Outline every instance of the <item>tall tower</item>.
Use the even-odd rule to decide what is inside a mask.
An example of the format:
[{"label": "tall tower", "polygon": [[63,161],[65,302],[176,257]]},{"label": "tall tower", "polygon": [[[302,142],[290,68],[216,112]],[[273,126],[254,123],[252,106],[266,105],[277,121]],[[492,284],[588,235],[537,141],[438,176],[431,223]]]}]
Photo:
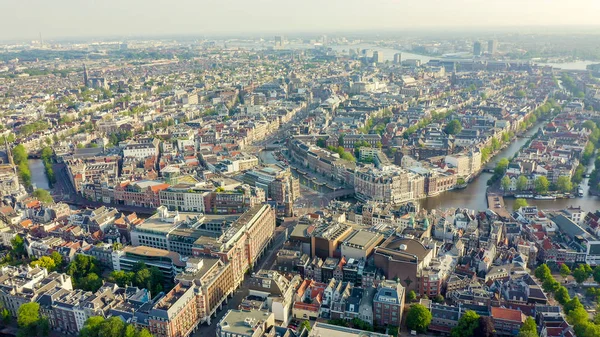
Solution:
[{"label": "tall tower", "polygon": [[84,62],[83,67],[83,76],[84,86],[87,87],[89,86],[89,79],[87,67],[86,66]]},{"label": "tall tower", "polygon": [[482,53],[482,47],[481,42],[477,41],[475,41],[473,47],[473,55],[476,56],[480,56]]},{"label": "tall tower", "polygon": [[498,44],[497,40],[489,40],[488,43],[488,54],[492,55],[496,54],[497,50],[497,46]]}]

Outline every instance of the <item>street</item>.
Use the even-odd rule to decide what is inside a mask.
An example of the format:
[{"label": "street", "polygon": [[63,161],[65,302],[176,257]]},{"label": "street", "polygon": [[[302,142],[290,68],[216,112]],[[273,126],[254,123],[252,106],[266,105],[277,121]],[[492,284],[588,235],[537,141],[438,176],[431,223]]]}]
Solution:
[{"label": "street", "polygon": [[[236,290],[233,296],[221,310],[217,310],[216,317],[212,318],[210,326],[205,323],[199,326],[196,332],[192,334],[192,336],[201,337],[215,336],[217,323],[221,320],[228,310],[238,308],[244,298],[248,296],[248,283],[251,273],[246,275],[244,281],[238,290]],[[289,222],[276,229],[274,238],[270,246],[266,250],[264,255],[260,259],[255,270],[266,269],[270,269],[274,263],[276,258],[276,254],[281,248],[286,240],[285,230],[295,222]]]}]

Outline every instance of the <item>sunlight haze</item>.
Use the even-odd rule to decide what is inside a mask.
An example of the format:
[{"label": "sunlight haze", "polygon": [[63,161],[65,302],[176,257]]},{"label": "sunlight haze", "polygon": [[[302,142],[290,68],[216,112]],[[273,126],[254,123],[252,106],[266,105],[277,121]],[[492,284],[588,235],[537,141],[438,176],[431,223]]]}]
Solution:
[{"label": "sunlight haze", "polygon": [[242,0],[185,0],[181,1],[133,0],[118,1],[114,0],[94,1],[68,0],[53,1],[41,0],[1,1],[0,39],[34,39],[41,32],[47,38],[65,37],[194,34],[341,31],[412,29],[450,27],[463,28],[476,27],[598,25],[597,14],[600,10],[600,0],[571,0],[567,1],[547,0],[424,0],[420,1],[388,0],[367,1],[363,0],[307,0],[303,1],[273,0],[252,1]]}]

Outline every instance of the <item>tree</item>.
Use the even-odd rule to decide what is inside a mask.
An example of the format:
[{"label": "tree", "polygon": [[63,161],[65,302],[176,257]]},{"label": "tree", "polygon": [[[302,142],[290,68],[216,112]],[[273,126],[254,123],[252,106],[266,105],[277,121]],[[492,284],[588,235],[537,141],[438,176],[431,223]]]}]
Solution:
[{"label": "tree", "polygon": [[125,323],[118,317],[114,316],[111,317],[101,324],[99,331],[99,337],[121,337],[121,336],[125,329]]},{"label": "tree", "polygon": [[35,332],[37,324],[40,319],[39,311],[40,305],[36,302],[29,302],[31,303],[26,303],[20,306],[17,312],[17,321],[19,328],[23,329],[24,331]]},{"label": "tree", "polygon": [[127,324],[123,332],[122,337],[136,337],[137,333],[137,332],[134,326],[129,324]]},{"label": "tree", "polygon": [[467,310],[459,320],[457,326],[451,330],[451,337],[472,337],[476,335],[474,335],[475,329],[477,329],[479,325],[479,320],[480,316],[475,312],[471,310]]},{"label": "tree", "polygon": [[153,337],[149,331],[145,328],[141,330],[140,330],[136,337]]},{"label": "tree", "polygon": [[494,170],[496,172],[493,172],[499,174],[503,175],[506,171],[510,163],[508,159],[506,158],[502,158],[497,164]]},{"label": "tree", "polygon": [[546,193],[548,191],[550,184],[548,180],[545,176],[540,176],[535,180],[534,185],[535,191],[540,194]]},{"label": "tree", "polygon": [[18,256],[22,256],[26,254],[26,250],[25,248],[24,241],[21,236],[17,234],[11,241],[11,243],[13,250],[14,254]]},{"label": "tree", "polygon": [[593,271],[593,277],[596,282],[600,283],[600,265],[598,266],[596,266]]},{"label": "tree", "polygon": [[565,304],[563,310],[564,308],[565,313],[569,314],[571,312],[579,308],[584,308],[584,307],[581,303],[578,297],[575,297]]},{"label": "tree", "polygon": [[542,283],[542,287],[545,292],[550,293],[555,293],[558,289],[560,286],[560,285],[557,281],[552,278],[548,278]]},{"label": "tree", "polygon": [[455,120],[450,121],[445,127],[444,130],[447,134],[454,135],[458,134],[459,133],[462,131],[462,126],[459,120],[453,119]]},{"label": "tree", "polygon": [[494,323],[491,317],[485,316],[480,316],[479,319],[478,325],[476,329],[474,331],[474,336],[480,337],[492,337],[496,335],[495,332],[495,328]]},{"label": "tree", "polygon": [[301,331],[305,329],[309,332],[311,331],[311,326],[309,321],[307,320],[303,320],[299,327],[299,331]]},{"label": "tree", "polygon": [[437,303],[443,303],[445,299],[444,298],[441,294],[439,294],[434,297],[433,301]]},{"label": "tree", "polygon": [[80,332],[79,336],[82,337],[98,337],[98,334],[101,326],[104,322],[105,321],[104,317],[98,316],[92,316],[86,320],[83,327]]},{"label": "tree", "polygon": [[430,311],[424,306],[420,304],[413,304],[409,309],[407,314],[406,321],[407,326],[409,330],[413,330],[419,333],[422,333],[426,331],[432,319],[432,315]]},{"label": "tree", "polygon": [[555,292],[554,296],[557,301],[562,305],[564,305],[568,302],[570,301],[570,297],[568,293],[568,290],[563,286],[559,286],[559,287]]},{"label": "tree", "polygon": [[505,175],[502,179],[501,182],[502,189],[505,191],[508,191],[510,187],[511,183],[511,181],[509,177]]},{"label": "tree", "polygon": [[558,190],[564,193],[570,192],[573,188],[573,185],[570,178],[565,176],[560,176],[557,181],[557,186]]},{"label": "tree", "polygon": [[414,302],[417,298],[417,296],[414,290],[412,290],[407,293],[407,301],[410,302]]},{"label": "tree", "polygon": [[[573,270],[572,274],[576,282],[579,284],[583,283],[584,281],[588,279],[591,274],[590,270],[588,265],[584,264],[580,264],[575,270]],[[584,267],[588,266],[588,268]]]},{"label": "tree", "polygon": [[103,280],[95,273],[89,273],[89,274],[82,278],[77,282],[77,286],[78,288],[83,290],[95,292],[96,291],[102,286],[103,282]]},{"label": "tree", "polygon": [[520,198],[516,198],[513,204],[513,210],[517,210],[521,208],[522,207],[527,207],[528,205],[528,203],[526,199]]},{"label": "tree", "polygon": [[48,336],[50,332],[50,325],[47,317],[41,317],[38,321],[36,325],[37,336]]},{"label": "tree", "polygon": [[119,271],[112,271],[109,277],[109,281],[117,284],[122,287],[123,287],[132,283],[135,276],[135,273],[131,272]]},{"label": "tree", "polygon": [[572,273],[569,267],[564,263],[563,263],[560,268],[560,275],[564,278],[565,278]]},{"label": "tree", "polygon": [[578,307],[573,310],[567,315],[567,320],[570,324],[574,325],[578,325],[583,323],[588,322],[589,318],[587,311],[582,307]]},{"label": "tree", "polygon": [[574,326],[574,329],[576,336],[581,337],[595,337],[600,336],[600,326],[588,321],[584,321]]},{"label": "tree", "polygon": [[527,189],[528,181],[528,179],[524,176],[521,175],[517,180],[516,185],[516,189],[520,191],[523,191]]},{"label": "tree", "polygon": [[542,264],[536,268],[534,272],[534,274],[537,278],[543,282],[544,281],[552,277],[551,274],[551,272],[549,268],[546,264]]},{"label": "tree", "polygon": [[493,151],[497,151],[500,147],[500,141],[499,143],[498,139],[494,138],[492,140],[492,145],[491,143],[492,149]]},{"label": "tree", "polygon": [[44,268],[50,272],[56,270],[56,264],[54,260],[50,257],[48,256],[43,256],[36,260],[32,262],[31,261],[31,266],[36,267]]},{"label": "tree", "polygon": [[317,146],[322,148],[326,148],[326,140],[324,138],[320,138],[318,139],[317,140],[316,146],[317,144]]},{"label": "tree", "polygon": [[54,262],[57,268],[61,266],[63,262],[63,258],[61,254],[55,251],[50,254],[50,257]]},{"label": "tree", "polygon": [[66,273],[73,277],[74,285],[75,288],[91,291],[96,291],[102,284],[102,279],[97,275],[101,274],[97,259],[94,257],[81,254],[78,254],[66,268]]},{"label": "tree", "polygon": [[520,337],[522,332],[523,333],[530,332],[536,334],[533,336],[537,336],[537,326],[534,319],[530,316],[528,316],[525,321],[521,327],[519,334]]},{"label": "tree", "polygon": [[0,317],[3,325],[5,326],[9,325],[12,319],[12,316],[10,312],[6,308],[2,308],[2,309],[0,312]]},{"label": "tree", "polygon": [[538,332],[528,331],[520,331],[517,336],[518,337],[539,337],[537,333]]},{"label": "tree", "polygon": [[34,189],[33,196],[36,197],[40,202],[49,203],[53,203],[54,201],[52,197],[48,191],[43,189],[36,189],[35,191]]}]

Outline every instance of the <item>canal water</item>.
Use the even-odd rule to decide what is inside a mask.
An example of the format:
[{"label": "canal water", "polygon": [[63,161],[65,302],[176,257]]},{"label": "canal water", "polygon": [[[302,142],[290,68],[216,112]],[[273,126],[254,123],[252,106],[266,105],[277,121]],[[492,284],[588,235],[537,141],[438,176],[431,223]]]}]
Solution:
[{"label": "canal water", "polygon": [[[479,211],[488,209],[486,194],[487,186],[487,182],[493,174],[484,172],[476,178],[464,189],[445,192],[437,196],[420,200],[421,207],[425,209],[465,208]],[[587,178],[580,184],[584,189],[584,196],[572,199],[542,200],[528,200],[528,204],[537,206],[541,209],[562,209],[572,206],[581,206],[582,209],[591,211],[600,209],[600,198],[598,197],[589,195],[588,179]],[[526,132],[525,136],[517,139],[493,158],[488,166],[494,167],[499,160],[503,158],[512,158],[519,150],[544,123],[540,121],[537,125]],[[512,206],[515,199],[511,198],[505,198],[505,204],[508,210],[512,212]]]},{"label": "canal water", "polygon": [[38,159],[29,159],[28,161],[31,174],[32,185],[37,188],[48,190],[50,189],[49,182],[45,173],[44,165],[42,160]]}]

